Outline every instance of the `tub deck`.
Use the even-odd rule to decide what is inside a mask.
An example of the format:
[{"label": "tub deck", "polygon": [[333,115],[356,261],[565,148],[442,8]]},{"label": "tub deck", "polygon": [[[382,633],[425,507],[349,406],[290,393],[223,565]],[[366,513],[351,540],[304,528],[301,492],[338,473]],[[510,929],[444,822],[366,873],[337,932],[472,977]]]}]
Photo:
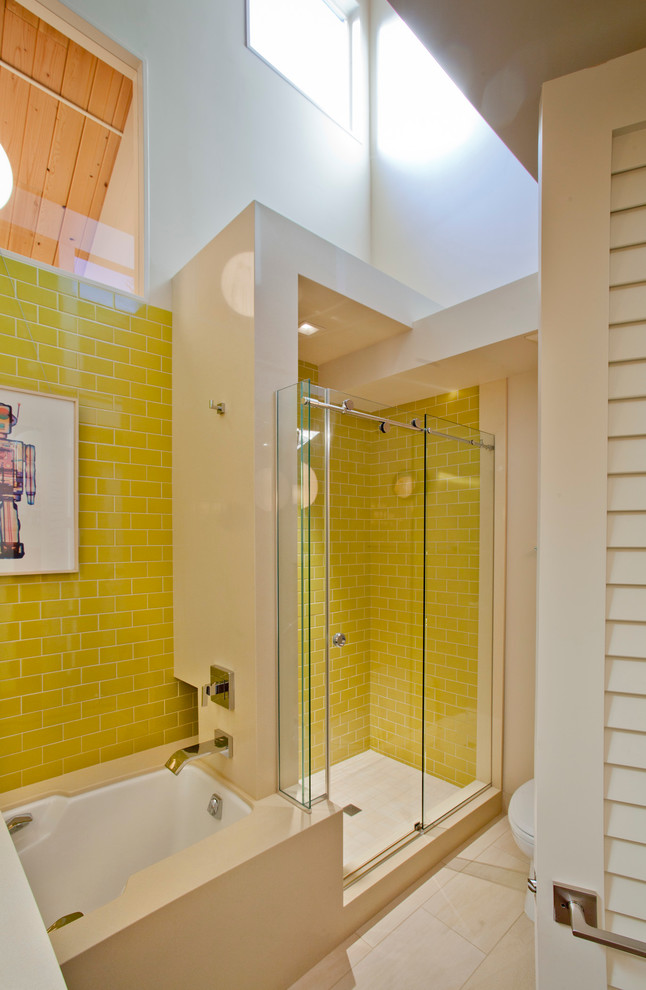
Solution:
[{"label": "tub deck", "polygon": [[[191,990],[247,990],[251,985],[276,990],[288,986],[358,927],[500,812],[501,793],[493,788],[430,833],[426,833],[344,893],[343,886],[343,831],[341,810],[329,802],[321,802],[308,814],[276,794],[251,803],[252,812],[226,829],[132,875],[122,896],[52,934],[51,942],[69,990],[177,990],[186,986],[189,973]],[[0,802],[3,812],[50,793],[77,792],[162,765],[178,744],[162,747],[4,795]],[[59,990],[65,983],[22,981],[17,975],[11,990]],[[30,927],[45,954],[47,937],[32,900]],[[6,858],[21,872],[13,843],[4,829]],[[25,931],[21,930],[18,943],[26,968],[29,963]],[[3,911],[12,907],[3,888]],[[56,979],[55,965],[50,955],[49,968]]]}]

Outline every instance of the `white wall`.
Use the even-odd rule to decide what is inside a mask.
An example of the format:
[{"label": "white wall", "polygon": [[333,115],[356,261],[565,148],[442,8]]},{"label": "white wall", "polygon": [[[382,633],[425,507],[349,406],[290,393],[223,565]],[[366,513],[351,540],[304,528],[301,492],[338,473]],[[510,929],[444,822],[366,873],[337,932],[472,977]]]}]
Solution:
[{"label": "white wall", "polygon": [[170,305],[169,279],[254,198],[360,258],[369,258],[369,158],[367,145],[345,131],[245,47],[245,0],[189,0],[182,6],[167,0],[69,0],[69,7],[146,62],[149,198],[149,297],[158,305]]},{"label": "white wall", "polygon": [[[383,142],[383,119],[390,105],[399,121],[406,121],[422,89],[406,64],[388,75],[384,56],[372,58],[372,101],[377,95],[376,73],[381,73],[381,108],[373,113],[372,167],[367,136],[368,32],[377,47],[387,25],[400,20],[385,0],[362,0],[365,104],[361,111],[360,140],[345,131],[245,47],[245,0],[191,0],[180,9],[169,0],[111,0],[69,0],[69,7],[146,62],[149,218],[149,294],[155,303],[169,305],[168,279],[254,199],[447,306],[530,274],[537,269],[537,184],[472,109],[475,124],[468,140],[453,151],[430,160],[402,141],[394,158]],[[412,124],[414,133],[426,137],[434,131],[423,116]],[[437,134],[452,123],[437,126]]]},{"label": "white wall", "polygon": [[535,697],[537,518],[538,431],[538,385],[536,371],[509,377],[507,385],[507,566],[505,649],[505,695],[503,728],[503,800],[506,806],[514,790],[534,775],[534,719]]},{"label": "white wall", "polygon": [[[535,272],[538,266],[538,185],[473,109],[465,124],[466,139],[449,150],[433,149],[433,98],[427,83],[429,54],[413,41],[406,49],[408,57],[399,67],[391,64],[389,36],[402,22],[385,0],[371,0],[371,49],[376,52],[371,75],[372,105],[372,263],[446,307]],[[395,87],[399,94],[391,112],[389,99],[383,99],[385,87]],[[453,116],[454,120],[461,107],[458,99]]]}]

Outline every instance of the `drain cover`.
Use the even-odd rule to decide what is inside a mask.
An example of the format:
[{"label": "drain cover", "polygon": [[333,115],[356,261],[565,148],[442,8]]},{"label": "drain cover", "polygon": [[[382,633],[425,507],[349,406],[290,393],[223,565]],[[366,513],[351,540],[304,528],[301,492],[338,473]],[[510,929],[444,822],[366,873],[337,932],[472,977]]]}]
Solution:
[{"label": "drain cover", "polygon": [[343,813],[349,816],[353,816],[361,812],[360,808],[352,804],[349,804],[343,808]]}]

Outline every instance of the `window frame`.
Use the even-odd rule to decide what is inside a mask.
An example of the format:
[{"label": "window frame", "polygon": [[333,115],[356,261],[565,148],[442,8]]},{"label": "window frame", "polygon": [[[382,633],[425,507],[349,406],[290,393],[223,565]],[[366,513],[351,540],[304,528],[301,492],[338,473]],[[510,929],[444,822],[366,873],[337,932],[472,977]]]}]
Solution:
[{"label": "window frame", "polygon": [[144,299],[148,288],[148,243],[147,198],[146,122],[144,98],[145,63],[142,58],[129,51],[75,12],[57,0],[19,0],[20,5],[48,23],[62,34],[132,80],[133,88],[131,109],[135,134],[133,145],[133,166],[137,175],[136,186],[137,208],[135,227],[133,276],[135,285],[132,292],[90,276],[83,275],[3,248],[2,254],[53,272],[80,278],[124,295]]}]

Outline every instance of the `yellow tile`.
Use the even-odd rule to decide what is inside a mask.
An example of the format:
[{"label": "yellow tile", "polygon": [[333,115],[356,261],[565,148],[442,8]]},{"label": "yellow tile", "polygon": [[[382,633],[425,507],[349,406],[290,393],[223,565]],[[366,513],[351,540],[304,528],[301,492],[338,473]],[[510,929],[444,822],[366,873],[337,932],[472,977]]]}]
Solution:
[{"label": "yellow tile", "polygon": [[16,772],[12,772],[0,775],[0,792],[5,791],[9,791],[19,787],[22,785],[22,774],[21,770]]},{"label": "yellow tile", "polygon": [[[81,738],[83,752],[87,752],[91,751],[100,754],[104,747],[108,747],[116,743],[116,730],[111,728],[107,729],[102,728],[100,731],[83,735]],[[99,757],[102,762],[103,757]]]},{"label": "yellow tile", "polygon": [[59,307],[61,312],[66,312],[76,316],[82,317],[89,320],[95,320],[96,309],[94,304],[88,301],[65,295],[61,295],[59,302]]},{"label": "yellow tile", "polygon": [[53,745],[48,746],[45,751],[46,759],[49,761],[55,760],[57,761],[80,754],[82,747],[82,742],[80,738],[69,738]]},{"label": "yellow tile", "polygon": [[60,775],[63,771],[63,763],[61,759],[50,763],[49,759],[48,762],[23,770],[21,778],[21,785],[25,786]]},{"label": "yellow tile", "polygon": [[94,700],[87,701],[83,700],[82,709],[82,713],[83,717],[89,717],[97,714],[104,716],[116,710],[117,702],[116,697],[102,698],[95,697]]},{"label": "yellow tile", "polygon": [[91,751],[86,753],[82,753],[72,756],[67,757],[63,759],[63,773],[69,773],[94,765],[97,761],[97,757],[95,753]]},{"label": "yellow tile", "polygon": [[81,716],[81,707],[80,703],[53,706],[52,708],[43,709],[41,713],[42,721],[43,726],[47,726],[61,724],[70,721],[78,720]]},{"label": "yellow tile", "polygon": [[121,742],[116,744],[107,746],[101,749],[101,762],[109,761],[130,755],[134,752],[134,748],[132,742]]},{"label": "yellow tile", "polygon": [[9,277],[15,279],[33,284],[37,283],[38,268],[25,262],[21,262],[11,258],[3,256],[3,266]]},{"label": "yellow tile", "polygon": [[122,742],[128,740],[140,739],[144,737],[148,734],[148,726],[146,722],[142,723],[134,723],[134,722],[116,729],[118,742]]}]

